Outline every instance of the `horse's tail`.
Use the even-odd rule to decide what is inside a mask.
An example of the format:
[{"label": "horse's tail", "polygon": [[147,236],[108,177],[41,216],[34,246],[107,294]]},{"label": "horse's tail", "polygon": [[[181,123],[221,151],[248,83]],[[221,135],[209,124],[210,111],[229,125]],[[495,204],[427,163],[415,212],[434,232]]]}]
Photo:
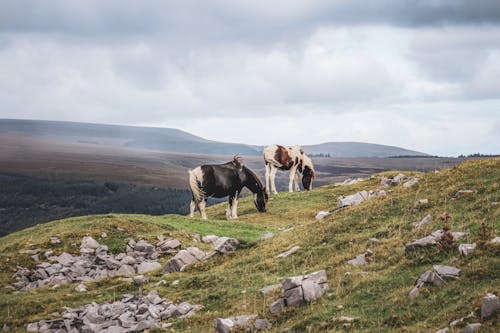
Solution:
[{"label": "horse's tail", "polygon": [[200,202],[203,201],[204,192],[202,188],[201,189],[202,173],[200,166],[196,168],[188,171],[189,175],[189,185],[192,192],[194,198],[196,202]]}]

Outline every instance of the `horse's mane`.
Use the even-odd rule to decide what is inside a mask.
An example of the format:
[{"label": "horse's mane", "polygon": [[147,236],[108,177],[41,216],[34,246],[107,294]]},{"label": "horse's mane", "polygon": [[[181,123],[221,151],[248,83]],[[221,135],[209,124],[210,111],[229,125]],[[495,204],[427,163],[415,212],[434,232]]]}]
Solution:
[{"label": "horse's mane", "polygon": [[258,185],[259,189],[262,190],[264,189],[264,185],[263,184],[256,174],[251,170],[245,166],[243,166],[243,169],[247,175],[248,175],[254,179]]}]

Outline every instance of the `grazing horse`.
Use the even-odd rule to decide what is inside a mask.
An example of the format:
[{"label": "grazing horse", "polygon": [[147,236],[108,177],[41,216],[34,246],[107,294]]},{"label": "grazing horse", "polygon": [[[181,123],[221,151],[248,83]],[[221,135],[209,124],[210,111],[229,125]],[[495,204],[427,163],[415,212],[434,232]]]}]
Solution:
[{"label": "grazing horse", "polygon": [[207,197],[212,197],[221,198],[229,195],[229,206],[226,212],[227,219],[233,219],[238,218],[237,213],[238,198],[243,187],[247,187],[254,195],[254,204],[259,212],[266,212],[266,204],[268,197],[266,190],[259,178],[250,169],[243,165],[239,157],[235,157],[232,161],[224,164],[199,166],[189,171],[189,183],[192,193],[192,200],[190,206],[190,216],[194,218],[194,212],[197,206],[200,211],[203,219],[207,219],[205,210]]},{"label": "grazing horse", "polygon": [[266,180],[266,189],[276,193],[275,179],[276,173],[278,169],[287,171],[290,170],[289,192],[293,192],[294,186],[296,191],[300,191],[297,172],[302,173],[302,183],[305,190],[312,190],[312,181],[315,177],[314,167],[311,160],[304,152],[300,146],[285,147],[280,145],[270,145],[264,149],[264,158],[266,166],[265,174]]}]

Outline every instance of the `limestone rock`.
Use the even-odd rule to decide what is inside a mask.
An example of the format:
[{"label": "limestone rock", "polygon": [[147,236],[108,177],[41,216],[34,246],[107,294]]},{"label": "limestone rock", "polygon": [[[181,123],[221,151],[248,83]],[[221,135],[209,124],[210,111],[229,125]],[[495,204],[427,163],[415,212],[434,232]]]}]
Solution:
[{"label": "limestone rock", "polygon": [[87,291],[87,289],[85,285],[83,284],[79,284],[75,289],[75,291],[79,292],[83,292]]},{"label": "limestone rock", "polygon": [[498,236],[494,238],[490,241],[493,243],[500,243],[500,237],[499,238]]},{"label": "limestone rock", "polygon": [[319,211],[316,216],[316,220],[321,220],[325,217],[331,214],[330,212],[326,211]]},{"label": "limestone rock", "polygon": [[219,253],[224,254],[234,251],[238,248],[240,242],[236,239],[227,237],[219,237],[214,243],[214,250]]},{"label": "limestone rock", "polygon": [[270,313],[275,314],[277,314],[283,311],[285,307],[285,302],[283,298],[279,298],[279,299],[272,303],[269,308]]},{"label": "limestone rock", "polygon": [[410,187],[418,183],[419,182],[419,178],[413,178],[408,181],[404,182],[403,185],[405,187]]},{"label": "limestone rock", "polygon": [[215,235],[207,235],[202,237],[202,242],[207,243],[214,243],[219,237]]},{"label": "limestone rock", "polygon": [[160,263],[155,261],[146,261],[148,262],[143,262],[138,265],[137,268],[137,273],[141,274],[144,273],[152,271],[158,269],[162,267]]},{"label": "limestone rock", "polygon": [[298,246],[293,246],[288,250],[284,252],[277,255],[277,258],[284,258],[294,253],[300,249],[302,247]]},{"label": "limestone rock", "polygon": [[268,330],[272,329],[273,325],[266,319],[256,319],[254,323],[254,327],[257,331],[264,330]]},{"label": "limestone rock", "polygon": [[475,243],[471,243],[473,244],[460,244],[459,247],[459,251],[462,256],[467,256],[472,253],[473,253],[476,248],[477,244]]},{"label": "limestone rock", "polygon": [[413,222],[412,225],[416,228],[418,228],[427,224],[431,221],[432,221],[432,216],[429,214],[428,213],[421,221]]},{"label": "limestone rock", "polygon": [[273,238],[275,235],[274,233],[270,232],[266,232],[265,234],[261,236],[260,240],[265,240]]},{"label": "limestone rock", "polygon": [[266,286],[260,289],[259,290],[260,293],[264,295],[279,289],[281,289],[281,284],[276,284],[272,285]]},{"label": "limestone rock", "polygon": [[402,181],[408,177],[404,174],[400,173],[399,174],[392,178],[391,182],[394,184],[398,184]]},{"label": "limestone rock", "polygon": [[97,249],[100,245],[95,239],[89,236],[86,236],[85,238],[84,236],[81,242],[81,248],[93,249]]},{"label": "limestone rock", "polygon": [[165,241],[161,241],[156,245],[162,250],[168,252],[176,249],[180,247],[181,246],[181,242],[179,240],[175,239],[170,239]]},{"label": "limestone rock", "polygon": [[343,197],[339,197],[338,202],[338,207],[340,208],[349,206],[353,206],[357,205],[366,200],[369,198],[369,192],[365,190],[364,190],[351,195],[350,195]]},{"label": "limestone rock", "polygon": [[436,273],[440,275],[442,277],[453,278],[457,279],[460,272],[460,269],[455,268],[457,267],[442,265],[434,265],[433,267]]},{"label": "limestone rock", "polygon": [[500,302],[498,296],[495,295],[491,293],[489,293],[482,299],[481,312],[481,319],[485,319],[488,318],[494,314],[500,307]]}]

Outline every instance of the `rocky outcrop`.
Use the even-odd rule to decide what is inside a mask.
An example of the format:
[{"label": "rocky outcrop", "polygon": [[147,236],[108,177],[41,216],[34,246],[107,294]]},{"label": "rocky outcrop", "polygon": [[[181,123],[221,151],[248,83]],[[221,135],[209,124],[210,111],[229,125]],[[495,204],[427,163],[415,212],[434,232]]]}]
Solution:
[{"label": "rocky outcrop", "polygon": [[461,255],[465,257],[472,253],[473,253],[477,246],[476,242],[471,244],[460,244],[458,248]]},{"label": "rocky outcrop", "polygon": [[356,258],[349,260],[348,263],[349,264],[353,266],[357,266],[364,265],[368,264],[370,261],[369,257],[374,253],[369,249],[368,248],[365,252],[365,253],[357,255]]},{"label": "rocky outcrop", "polygon": [[418,228],[419,228],[427,224],[432,221],[432,216],[429,214],[422,219],[423,220],[417,221],[412,223],[413,227]]},{"label": "rocky outcrop", "polygon": [[193,315],[203,307],[199,305],[193,305],[187,302],[177,304],[160,297],[155,290],[151,290],[147,296],[141,297],[130,295],[123,295],[122,300],[111,303],[98,304],[94,303],[89,304],[76,308],[65,308],[60,318],[30,323],[27,327],[27,332],[103,332],[112,333],[139,332],[156,327],[162,327],[161,321],[176,317],[183,318]]},{"label": "rocky outcrop", "polygon": [[49,262],[43,262],[36,265],[34,270],[29,270],[19,266],[17,271],[13,276],[17,281],[12,285],[17,288],[24,291],[46,285],[57,285],[78,282],[87,282],[118,275],[131,275],[144,273],[161,268],[161,264],[157,260],[160,255],[154,246],[143,240],[136,241],[130,240],[126,247],[127,252],[116,255],[109,253],[106,245],[99,244],[96,240],[91,237],[87,236],[81,240],[80,253],[78,257],[65,252],[58,256],[52,255],[48,257]]},{"label": "rocky outcrop", "polygon": [[276,314],[282,311],[286,307],[299,305],[307,302],[311,302],[319,298],[328,290],[326,270],[322,270],[303,276],[295,276],[285,279],[281,282],[282,288],[282,297],[271,304],[269,310],[272,314]]},{"label": "rocky outcrop", "polygon": [[351,206],[359,205],[360,203],[373,197],[386,195],[386,192],[383,190],[377,192],[370,190],[369,191],[363,190],[351,195],[345,196],[341,196],[339,197],[337,206],[340,208]]},{"label": "rocky outcrop", "polygon": [[[435,231],[431,234],[425,237],[406,244],[405,247],[405,251],[408,252],[414,251],[423,248],[436,245],[445,233],[446,232],[440,229]],[[462,238],[467,235],[467,233],[461,232],[450,232],[451,236],[452,236],[454,241]]]},{"label": "rocky outcrop", "polygon": [[258,331],[263,330],[268,330],[272,328],[272,324],[266,319],[256,319],[258,315],[252,314],[254,315],[242,315],[234,317],[226,318],[217,318],[214,323],[214,327],[217,333],[228,333],[232,332],[237,331],[239,332],[243,330],[246,332]]},{"label": "rocky outcrop", "polygon": [[283,258],[287,257],[292,254],[298,251],[301,247],[299,246],[294,246],[292,247],[286,251],[277,255],[277,258]]},{"label": "rocky outcrop", "polygon": [[408,296],[411,300],[412,299],[418,296],[420,288],[426,284],[432,284],[438,286],[446,283],[445,279],[457,279],[461,270],[455,267],[451,266],[439,265],[434,265],[433,270],[429,270],[420,275],[416,282],[414,288],[410,292]]}]

